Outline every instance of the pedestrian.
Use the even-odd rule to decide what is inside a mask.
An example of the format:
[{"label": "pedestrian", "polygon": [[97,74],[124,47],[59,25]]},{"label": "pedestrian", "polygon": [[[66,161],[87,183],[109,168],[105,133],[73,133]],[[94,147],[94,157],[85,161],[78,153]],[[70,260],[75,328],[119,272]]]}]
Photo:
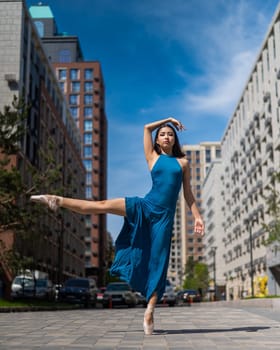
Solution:
[{"label": "pedestrian", "polygon": [[[110,273],[129,283],[133,289],[141,293],[146,297],[147,305],[144,316],[143,328],[146,335],[152,334],[154,327],[153,313],[157,301],[161,299],[165,289],[171,242],[173,223],[177,200],[182,183],[184,197],[194,217],[194,231],[202,235],[204,231],[204,225],[198,209],[191,189],[190,178],[190,169],[187,159],[181,149],[176,131],[183,131],[184,127],[181,122],[172,117],[146,124],[144,128],[144,151],[149,170],[152,178],[152,188],[144,198],[136,197],[130,197],[111,199],[99,201],[82,200],[49,195],[32,196],[30,200],[47,204],[51,210],[61,207],[83,214],[116,214],[124,217],[124,223],[115,243],[115,256]],[[156,130],[154,141],[152,133]]]}]

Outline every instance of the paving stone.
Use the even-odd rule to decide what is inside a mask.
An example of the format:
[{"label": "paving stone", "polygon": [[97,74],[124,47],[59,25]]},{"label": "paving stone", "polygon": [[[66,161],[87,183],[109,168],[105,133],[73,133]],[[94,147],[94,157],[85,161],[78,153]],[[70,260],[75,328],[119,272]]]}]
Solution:
[{"label": "paving stone", "polygon": [[6,313],[0,313],[0,350],[38,350],[60,350],[64,349],[77,350],[87,350],[91,349],[100,350],[166,350],[226,350],[236,349],[249,350],[279,350],[280,338],[280,320],[279,311],[269,308],[243,307],[239,305],[239,308],[227,307],[225,303],[212,305],[202,303],[198,305],[194,304],[190,307],[156,308],[155,315],[155,330],[153,335],[145,336],[142,328],[144,308],[126,309],[114,309],[106,310],[100,309],[60,311]]}]

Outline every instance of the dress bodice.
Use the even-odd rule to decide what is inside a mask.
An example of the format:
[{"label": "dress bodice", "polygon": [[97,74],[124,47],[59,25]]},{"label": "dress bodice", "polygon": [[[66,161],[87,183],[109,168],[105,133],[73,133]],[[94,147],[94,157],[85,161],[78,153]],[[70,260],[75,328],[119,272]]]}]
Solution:
[{"label": "dress bodice", "polygon": [[181,165],[175,157],[161,154],[158,158],[151,171],[152,183],[152,187],[149,193],[144,198],[160,206],[174,210],[176,206],[176,203],[181,186],[182,182],[182,178],[183,174]]}]

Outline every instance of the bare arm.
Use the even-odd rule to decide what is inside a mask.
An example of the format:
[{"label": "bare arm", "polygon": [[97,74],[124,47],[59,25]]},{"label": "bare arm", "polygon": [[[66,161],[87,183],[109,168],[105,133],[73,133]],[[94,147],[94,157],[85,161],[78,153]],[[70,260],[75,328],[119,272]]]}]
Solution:
[{"label": "bare arm", "polygon": [[186,163],[184,167],[183,179],[183,183],[184,197],[186,201],[186,202],[190,209],[195,219],[194,230],[196,233],[200,233],[202,236],[204,233],[204,224],[195,201],[195,199],[191,189],[190,180],[190,169],[189,164],[186,159]]},{"label": "bare arm", "polygon": [[166,123],[171,123],[178,130],[183,130],[184,126],[179,121],[172,117],[169,117],[164,119],[153,122],[145,125],[144,128],[144,151],[146,159],[148,163],[148,164],[153,161],[155,153],[153,147],[152,132],[156,129],[162,125]]}]

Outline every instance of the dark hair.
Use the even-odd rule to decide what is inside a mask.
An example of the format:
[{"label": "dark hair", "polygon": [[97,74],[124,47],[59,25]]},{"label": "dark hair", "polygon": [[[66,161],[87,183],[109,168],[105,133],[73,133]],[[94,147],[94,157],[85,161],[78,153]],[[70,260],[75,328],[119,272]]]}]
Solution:
[{"label": "dark hair", "polygon": [[168,127],[173,130],[174,135],[175,139],[175,142],[172,150],[173,156],[180,158],[185,157],[185,153],[181,150],[181,148],[177,134],[177,133],[174,127],[167,123],[162,125],[157,129],[154,140],[154,144],[153,147],[157,154],[161,154],[161,149],[159,145],[156,142],[159,133],[162,128],[167,127]]}]

